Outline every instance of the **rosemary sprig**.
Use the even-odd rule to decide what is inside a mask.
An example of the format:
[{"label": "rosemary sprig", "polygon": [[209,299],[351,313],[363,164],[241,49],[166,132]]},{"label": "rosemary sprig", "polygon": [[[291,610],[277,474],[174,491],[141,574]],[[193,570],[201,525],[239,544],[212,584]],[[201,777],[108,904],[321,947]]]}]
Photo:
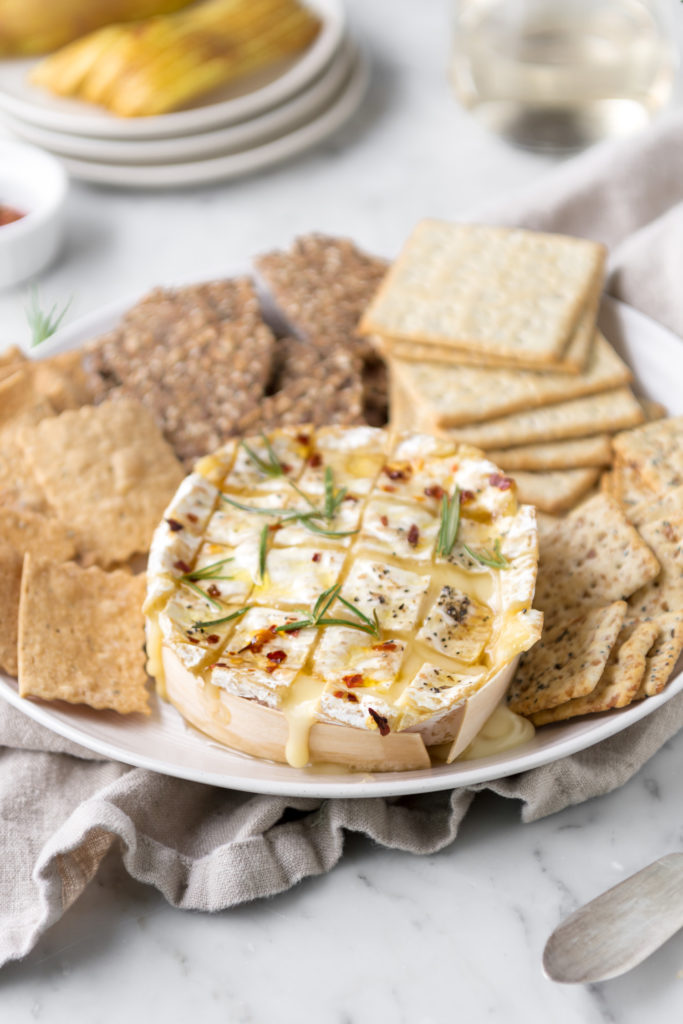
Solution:
[{"label": "rosemary sprig", "polygon": [[220,575],[219,570],[227,563],[233,561],[233,557],[229,557],[210,564],[198,569],[192,570],[182,575],[180,579],[184,581],[193,581],[211,579],[227,580],[233,578],[232,576]]},{"label": "rosemary sprig", "polygon": [[29,327],[31,331],[31,346],[34,347],[53,335],[60,327],[73,300],[72,296],[60,310],[56,302],[49,311],[45,312],[41,309],[37,286],[31,290],[25,312]]},{"label": "rosemary sprig", "polygon": [[195,592],[204,599],[218,609],[222,609],[223,605],[215,599],[195,583],[186,577],[181,577],[180,579],[182,584]]},{"label": "rosemary sprig", "polygon": [[243,440],[239,443],[260,471],[270,477],[279,477],[285,475],[283,467],[279,461],[271,443],[265,433],[261,432],[261,437],[266,449],[268,457],[266,461],[262,458]]},{"label": "rosemary sprig", "polygon": [[335,492],[332,468],[328,466],[325,470],[324,479],[325,496],[324,511],[325,518],[329,521],[334,518],[347,493],[347,488],[343,487]]},{"label": "rosemary sprig", "polygon": [[262,529],[260,537],[259,552],[259,575],[261,584],[263,584],[265,578],[268,540],[269,532],[269,525],[265,524]]},{"label": "rosemary sprig", "polygon": [[252,605],[247,605],[227,615],[217,619],[194,623],[193,626],[196,629],[203,629],[229,622],[243,615],[253,607]]},{"label": "rosemary sprig", "polygon": [[236,500],[223,493],[221,495],[222,500],[243,511],[261,515],[271,516],[285,522],[297,521],[312,532],[327,536],[349,536],[359,531],[334,531],[328,530],[316,524],[312,520],[333,518],[339,503],[343,498],[339,499],[339,494],[345,494],[343,487],[333,498],[336,504],[332,515],[328,517],[326,509],[315,508],[307,497],[306,499],[312,506],[310,510],[279,508],[264,508],[247,505]]},{"label": "rosemary sprig", "polygon": [[[277,627],[275,631],[284,632],[291,632],[303,628],[335,625],[344,626],[357,629],[377,638],[380,636],[380,626],[375,612],[373,621],[352,603],[339,596],[340,585],[336,584],[321,593],[310,611],[300,608],[301,619]],[[326,613],[337,599],[355,615],[358,619],[352,620],[342,618],[326,617]]]},{"label": "rosemary sprig", "polygon": [[470,556],[480,563],[491,568],[502,569],[506,569],[510,567],[510,563],[502,553],[500,538],[495,539],[493,553],[488,549],[484,549],[480,552],[475,551],[465,544],[463,546]]},{"label": "rosemary sprig", "polygon": [[437,555],[448,557],[452,550],[458,535],[460,520],[460,490],[456,485],[451,498],[444,494],[442,498],[441,515],[441,520],[436,549]]}]

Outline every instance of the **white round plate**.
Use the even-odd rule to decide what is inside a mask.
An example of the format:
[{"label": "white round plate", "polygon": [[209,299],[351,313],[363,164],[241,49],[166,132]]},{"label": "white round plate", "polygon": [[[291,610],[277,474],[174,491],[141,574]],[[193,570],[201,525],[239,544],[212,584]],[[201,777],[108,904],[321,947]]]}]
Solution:
[{"label": "white round plate", "polygon": [[15,136],[49,151],[54,155],[114,164],[161,164],[204,159],[238,151],[272,139],[307,123],[327,108],[348,78],[356,52],[350,41],[345,41],[323,73],[301,91],[280,105],[244,122],[188,135],[166,138],[107,139],[51,130],[34,125],[5,113],[2,120]]},{"label": "white round plate", "polygon": [[153,164],[107,163],[63,157],[59,158],[71,176],[86,182],[125,188],[150,189],[184,187],[234,179],[282,162],[315,145],[339,129],[357,110],[367,90],[369,79],[369,67],[364,57],[358,54],[352,66],[349,77],[329,106],[306,123],[280,136],[253,147],[224,155],[186,162]]},{"label": "white round plate", "polygon": [[[48,705],[19,698],[15,680],[0,673],[0,695],[40,724],[108,758],[193,781],[257,793],[335,798],[395,796],[463,787],[526,771],[580,751],[617,733],[657,710],[683,689],[683,671],[673,678],[661,694],[624,708],[540,728],[531,741],[522,746],[478,760],[457,762],[425,770],[395,773],[356,774],[334,769],[297,769],[236,753],[215,743],[184,723],[173,707],[156,697],[152,698],[153,712],[148,718],[140,715],[125,716],[62,704]],[[640,393],[663,403],[673,415],[683,414],[683,396],[678,383],[683,376],[683,343],[669,331],[638,312],[613,300],[605,300],[601,314],[601,329],[634,369]],[[110,330],[135,300],[131,297],[92,314],[67,327],[41,346],[41,357],[81,346],[87,339]]]},{"label": "white round plate", "polygon": [[309,48],[301,55],[261,74],[233,85],[188,109],[158,116],[134,118],[122,118],[84,102],[56,96],[31,84],[27,77],[37,61],[21,59],[0,61],[0,109],[20,120],[49,129],[83,135],[122,139],[167,137],[188,134],[242,121],[279,104],[303,88],[326,67],[339,47],[346,29],[346,18],[342,0],[306,0],[323,21],[320,32]]}]

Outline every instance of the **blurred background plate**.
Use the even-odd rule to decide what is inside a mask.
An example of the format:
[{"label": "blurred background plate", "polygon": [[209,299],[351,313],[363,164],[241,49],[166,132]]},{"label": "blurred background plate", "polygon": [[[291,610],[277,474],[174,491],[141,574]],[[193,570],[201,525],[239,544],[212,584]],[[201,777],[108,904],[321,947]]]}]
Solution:
[{"label": "blurred background plate", "polygon": [[212,157],[255,146],[309,122],[330,105],[350,76],[352,65],[356,58],[355,50],[348,37],[322,73],[299,92],[278,106],[246,121],[207,131],[167,138],[107,139],[47,129],[16,118],[5,113],[1,120],[18,139],[40,146],[56,155],[96,161],[100,163],[161,164]]},{"label": "blurred background plate", "polygon": [[187,186],[232,179],[279,163],[318,143],[342,126],[358,108],[366,92],[369,81],[369,69],[367,59],[359,52],[353,61],[349,76],[328,107],[301,126],[272,140],[250,148],[220,156],[180,163],[134,164],[65,158],[61,161],[72,177],[92,183],[134,188],[158,188]]},{"label": "blurred background plate", "polygon": [[240,122],[273,108],[303,89],[328,66],[342,44],[346,29],[346,18],[342,0],[306,0],[323,22],[321,30],[311,45],[302,55],[269,68],[263,73],[240,81],[185,110],[157,116],[134,118],[121,118],[87,103],[54,96],[30,83],[27,76],[38,60],[10,59],[0,61],[0,110],[19,121],[59,132],[113,139],[177,137]]}]

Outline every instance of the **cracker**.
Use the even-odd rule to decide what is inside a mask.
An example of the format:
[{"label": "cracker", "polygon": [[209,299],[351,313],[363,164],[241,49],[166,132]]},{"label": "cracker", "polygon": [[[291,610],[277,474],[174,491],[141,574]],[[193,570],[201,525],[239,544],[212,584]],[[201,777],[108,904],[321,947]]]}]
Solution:
[{"label": "cracker", "polygon": [[70,351],[44,359],[37,360],[29,364],[35,390],[40,395],[48,399],[56,412],[60,412],[70,409],[75,409],[92,402],[94,397],[85,372],[80,351]]},{"label": "cracker", "polygon": [[567,608],[602,606],[609,602],[626,598],[657,578],[660,568],[657,558],[627,519],[618,504],[609,496],[599,493],[589,499],[563,519],[558,519],[552,527],[540,526],[540,558],[536,590],[535,605],[544,612],[548,625],[552,624],[565,614]]},{"label": "cracker", "polygon": [[612,451],[610,437],[606,433],[589,437],[528,445],[506,449],[494,449],[487,452],[488,457],[508,471],[523,469],[528,470],[544,470],[610,466],[612,459]]},{"label": "cracker", "polygon": [[149,410],[179,458],[190,464],[194,459],[218,448],[236,430],[240,419],[260,403],[271,375],[275,338],[262,319],[258,300],[251,281],[245,277],[176,289],[155,289],[127,312],[117,328],[86,346],[84,364],[96,402],[110,396],[136,398]]},{"label": "cracker", "polygon": [[28,509],[22,509],[15,506],[3,505],[0,509],[0,538],[13,547],[19,555],[29,552],[35,556],[57,561],[67,561],[76,555],[76,533],[58,520]]},{"label": "cracker", "polygon": [[122,399],[63,413],[59,416],[22,431],[20,439],[28,461],[56,514],[64,524],[75,529],[81,538],[82,549],[103,566],[125,561],[134,553],[147,550],[154,530],[184,474],[170,447],[163,439],[150,413],[135,400]]},{"label": "cracker", "polygon": [[514,471],[514,478],[517,485],[518,498],[522,503],[535,505],[541,511],[553,514],[565,511],[573,507],[591,488],[598,481],[599,469],[589,467],[541,472],[532,472],[521,470]]},{"label": "cracker", "polygon": [[[653,644],[647,655],[645,671],[640,687],[634,699],[643,699],[648,696],[654,696],[663,690],[673,671],[683,648],[683,610],[654,616],[650,621],[657,627],[657,635]],[[631,628],[635,628],[639,620],[633,620]]]},{"label": "cracker", "polygon": [[647,497],[640,502],[626,509],[626,514],[630,521],[637,527],[649,522],[664,518],[675,518],[683,515],[683,485],[656,496]]},{"label": "cracker", "polygon": [[106,573],[95,566],[85,570],[75,564],[40,561],[25,555],[19,612],[19,691],[21,696],[88,704],[93,708],[114,710],[124,714],[135,712],[149,713],[144,651],[144,618],[141,610],[145,591],[145,578],[121,572]]},{"label": "cracker", "polygon": [[593,298],[603,271],[605,247],[587,240],[506,228],[467,224],[452,224],[426,220],[417,225],[361,320],[360,334],[376,334],[429,344],[435,344],[549,365],[559,360],[587,303]]},{"label": "cracker", "polygon": [[628,705],[636,698],[646,671],[647,654],[655,641],[659,631],[655,622],[641,622],[626,637],[623,632],[614,644],[608,663],[594,690],[587,694],[573,698],[555,707],[543,710],[531,716],[533,724],[538,726],[591,713],[598,713]]},{"label": "cracker", "polygon": [[614,438],[614,449],[619,460],[636,471],[645,485],[658,492],[683,484],[683,416],[655,421],[646,424],[639,429],[620,434]]},{"label": "cracker", "polygon": [[43,492],[33,477],[18,441],[18,433],[26,424],[34,424],[55,414],[49,401],[36,393],[30,373],[23,368],[0,382],[0,504],[11,503],[42,511],[47,510],[47,503]]},{"label": "cracker", "polygon": [[449,365],[431,362],[417,363],[392,359],[392,367],[413,399],[429,409],[436,425],[446,427],[493,418],[515,412],[604,391],[626,383],[631,379],[631,372],[601,335],[597,340],[586,373],[575,375]]},{"label": "cracker", "polygon": [[618,430],[625,424],[634,424],[642,422],[643,414],[639,404],[627,386],[602,393],[515,414],[489,421],[449,430],[449,435],[457,440],[486,449],[515,447],[523,444],[593,435],[597,433]]},{"label": "cracker", "polygon": [[643,524],[639,531],[642,538],[654,553],[661,567],[661,571],[654,579],[647,582],[629,598],[630,614],[639,618],[683,610],[683,517],[679,517],[666,518]]},{"label": "cracker", "polygon": [[645,501],[650,501],[656,497],[656,493],[650,486],[646,484],[637,468],[625,462],[618,456],[614,462],[612,474],[612,493],[616,500],[627,510]]},{"label": "cracker", "polygon": [[0,539],[0,669],[15,677],[18,669],[17,656],[18,612],[23,559],[13,546]]},{"label": "cracker", "polygon": [[528,652],[521,657],[519,667],[508,693],[508,704],[512,711],[523,715],[533,715],[543,710],[556,707],[571,699],[591,693],[598,684],[622,625],[626,612],[626,602],[618,601],[603,607],[591,609],[546,631],[539,642]]},{"label": "cracker", "polygon": [[13,346],[0,353],[0,381],[12,375],[26,363],[26,358],[18,347]]}]

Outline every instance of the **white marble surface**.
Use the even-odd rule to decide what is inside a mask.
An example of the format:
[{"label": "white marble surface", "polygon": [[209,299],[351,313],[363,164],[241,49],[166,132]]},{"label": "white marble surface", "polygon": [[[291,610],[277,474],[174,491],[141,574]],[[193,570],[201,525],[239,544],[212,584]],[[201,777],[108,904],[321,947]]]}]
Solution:
[{"label": "white marble surface", "polygon": [[[679,783],[683,769],[683,739],[678,737],[621,790],[531,825],[521,824],[518,806],[490,796],[478,797],[451,849],[424,859],[378,849],[359,837],[350,837],[344,859],[330,875],[306,881],[287,894],[211,917],[172,910],[155,890],[130,881],[113,854],[87,892],[23,963],[8,966],[0,974],[0,1013],[2,1021],[105,1024],[158,1020],[277,1024],[439,1024],[456,1020],[535,1024],[672,1022],[680,1019],[683,996],[683,934],[628,976],[596,987],[562,987],[543,979],[539,960],[551,929],[572,909],[664,853],[682,847]],[[71,194],[69,239],[61,262],[40,281],[44,303],[74,296],[71,316],[151,285],[218,273],[253,254],[312,229],[350,234],[368,248],[391,254],[416,220],[425,215],[455,217],[536,181],[555,161],[511,149],[479,128],[455,105],[446,80],[449,5],[443,0],[352,0],[352,18],[373,55],[374,83],[360,117],[328,144],[284,167],[232,185],[150,195],[74,186]],[[0,345],[26,341],[22,291],[0,292]],[[683,38],[682,16],[676,4],[678,38]]]}]

